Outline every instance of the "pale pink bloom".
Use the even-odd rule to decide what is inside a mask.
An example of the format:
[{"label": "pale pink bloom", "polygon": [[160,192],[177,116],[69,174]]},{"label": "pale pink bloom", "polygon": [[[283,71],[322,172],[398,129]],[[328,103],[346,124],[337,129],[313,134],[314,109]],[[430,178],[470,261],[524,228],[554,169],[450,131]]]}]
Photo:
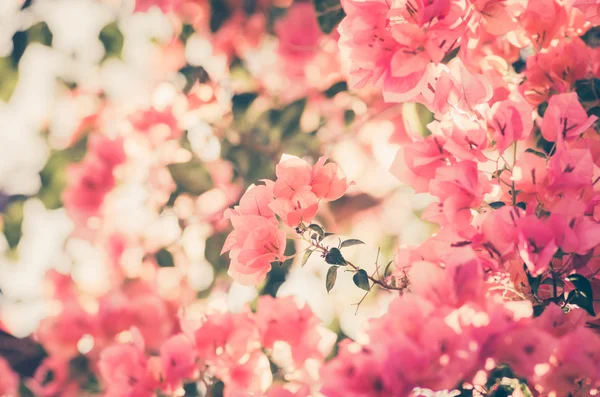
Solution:
[{"label": "pale pink bloom", "polygon": [[325,157],[320,157],[313,167],[311,174],[311,181],[310,183],[312,192],[320,199],[332,200],[337,200],[345,194],[349,186],[348,182],[339,166],[335,163],[330,162],[326,164],[327,158]]},{"label": "pale pink bloom", "polygon": [[491,185],[485,174],[481,173],[477,170],[477,163],[470,161],[463,161],[453,165],[437,168],[435,177],[430,183],[430,193],[439,198],[442,203],[441,211],[447,220],[452,223],[468,223],[471,218],[471,208],[478,206],[486,193],[491,192]]},{"label": "pale pink bloom", "polygon": [[589,251],[600,244],[600,223],[586,216],[571,216],[552,213],[550,219],[552,226],[557,232],[557,243],[564,252],[573,252],[581,255],[585,255]]},{"label": "pale pink bloom", "polygon": [[570,191],[577,191],[586,187],[591,186],[594,172],[594,163],[589,149],[574,149],[568,150],[559,146],[554,155],[550,158],[548,166],[548,188],[554,191],[559,191],[563,192]]},{"label": "pale pink bloom", "polygon": [[260,348],[260,334],[255,322],[248,312],[234,313],[229,312],[223,313],[210,313],[198,329],[194,331],[194,341],[199,359],[209,364],[223,362],[224,365],[241,360],[244,355]]},{"label": "pale pink bloom", "polygon": [[160,385],[159,379],[155,378],[149,361],[144,353],[143,344],[141,344],[135,343],[114,345],[103,350],[98,363],[98,368],[107,388],[107,394],[111,396],[146,397],[154,397],[155,391]]},{"label": "pale pink bloom", "polygon": [[167,129],[169,135],[160,138],[167,139],[176,139],[182,137],[183,131],[178,125],[178,121],[174,114],[172,108],[168,107],[163,110],[158,110],[153,107],[142,110],[136,111],[129,119],[134,128],[138,131],[145,134],[151,134],[153,127],[161,126]]},{"label": "pale pink bloom", "polygon": [[522,217],[516,222],[520,230],[519,242],[518,246],[520,255],[530,272],[534,275],[539,275],[548,268],[549,264],[558,248],[555,232],[548,221],[541,220],[534,215],[530,215]]},{"label": "pale pink bloom", "polygon": [[600,1],[596,0],[574,0],[573,7],[580,9],[585,15],[587,21],[591,22],[592,24],[596,25],[600,23]]},{"label": "pale pink bloom", "polygon": [[490,212],[486,215],[481,228],[483,234],[487,241],[486,243],[493,254],[497,255],[499,259],[504,260],[513,256],[517,248],[517,244],[519,240],[520,230],[517,225],[517,221],[524,215],[524,211],[518,207],[504,206],[496,210]]},{"label": "pale pink bloom", "polygon": [[575,92],[562,94],[552,96],[550,100],[541,125],[542,134],[546,140],[553,142],[559,140],[568,140],[577,138],[595,123],[597,117],[593,115],[588,117],[587,113],[579,101]]},{"label": "pale pink bloom", "polygon": [[278,224],[276,218],[267,218],[255,215],[232,216],[231,221],[234,229],[227,238],[222,249],[222,253],[229,251],[231,260],[229,274],[237,281],[246,285],[255,285],[264,279],[265,275],[271,268],[271,262],[283,259],[286,243],[286,236],[284,231],[278,229]]},{"label": "pale pink bloom", "polygon": [[60,358],[51,356],[45,359],[36,370],[33,378],[26,382],[29,389],[33,392],[35,396],[42,397],[75,397],[79,395],[79,387],[74,381],[71,375],[68,361]]},{"label": "pale pink bloom", "polygon": [[318,25],[314,7],[311,3],[295,2],[287,10],[284,16],[278,19],[274,26],[274,30],[279,40],[278,49],[278,53],[290,67],[297,67],[312,59],[319,50],[319,41],[323,35]]},{"label": "pale pink bloom", "polygon": [[439,167],[445,166],[447,158],[449,154],[444,151],[443,146],[444,142],[443,138],[433,137],[429,137],[425,140],[405,145],[401,147],[398,151],[389,171],[402,182],[410,186],[418,193],[428,192],[430,181],[435,177],[436,171]]},{"label": "pale pink bloom", "polygon": [[532,111],[531,107],[523,100],[514,101],[509,99],[495,103],[492,107],[490,117],[488,117],[487,123],[491,138],[495,143],[494,148],[502,153],[514,142],[527,139],[533,129]]},{"label": "pale pink bloom", "polygon": [[238,215],[256,215],[268,218],[274,217],[274,213],[268,205],[274,201],[273,194],[273,184],[270,180],[266,185],[253,185],[243,194],[240,200],[239,205],[230,210],[226,211],[226,218]]},{"label": "pale pink bloom", "polygon": [[74,357],[79,354],[77,347],[79,341],[85,334],[95,335],[97,332],[97,323],[95,318],[75,302],[66,302],[59,314],[42,319],[36,331],[36,336],[47,352],[54,357],[66,360]]},{"label": "pale pink bloom", "polygon": [[546,160],[534,153],[524,152],[519,157],[516,162],[516,167],[518,167],[519,173],[518,177],[515,176],[515,187],[525,192],[537,192],[544,189],[547,182],[547,176],[548,172]]},{"label": "pale pink bloom", "polygon": [[198,370],[196,360],[196,352],[194,343],[186,334],[176,334],[167,340],[160,348],[160,356],[163,370],[165,377],[164,381],[173,389],[177,388],[185,380],[192,379]]},{"label": "pale pink bloom", "polygon": [[297,192],[310,185],[312,178],[312,167],[305,161],[297,157],[292,157],[280,162],[276,167],[276,174],[277,178],[273,187],[273,195],[277,198],[291,199]]},{"label": "pale pink bloom", "polygon": [[292,356],[297,367],[301,368],[306,360],[310,358],[324,359],[323,353],[319,351],[319,343],[321,339],[318,329],[320,322],[308,305],[299,306],[293,297],[281,297],[276,299],[269,296],[263,296],[259,298],[256,321],[261,331],[262,345],[267,348],[272,348],[275,342],[280,341],[286,342],[291,348]]},{"label": "pale pink bloom", "polygon": [[509,364],[511,369],[520,376],[527,377],[531,377],[534,373],[534,368],[536,364],[544,364],[548,362],[556,344],[555,338],[543,331],[528,327],[516,329],[502,336],[496,345],[495,357],[501,362]]},{"label": "pale pink bloom", "polygon": [[495,35],[503,35],[516,28],[516,22],[514,13],[505,0],[470,0],[473,5],[480,15],[482,27],[489,33]]},{"label": "pale pink bloom", "polygon": [[215,372],[218,378],[222,380],[225,385],[224,397],[229,397],[233,393],[242,391],[262,395],[270,385],[272,376],[269,359],[266,355],[259,350],[246,353],[242,359],[233,362],[226,366],[224,365],[215,366]]},{"label": "pale pink bloom", "polygon": [[528,1],[526,10],[520,17],[520,21],[525,31],[529,34],[534,45],[539,48],[548,47],[551,41],[568,22],[567,14],[564,7],[555,0],[537,0],[537,1]]},{"label": "pale pink bloom", "polygon": [[312,191],[312,187],[307,185],[305,186],[299,186],[295,187],[294,193],[291,197],[277,198],[271,203],[269,205],[270,209],[276,214],[289,226],[297,226],[302,222],[311,223],[319,208],[319,201],[317,197]]},{"label": "pale pink bloom", "polygon": [[179,3],[180,0],[136,0],[135,4],[135,12],[143,12],[147,11],[153,7],[158,7],[161,11],[166,12],[171,11],[175,4]]},{"label": "pale pink bloom", "polygon": [[444,141],[443,146],[444,150],[454,155],[457,159],[477,161],[484,161],[485,157],[482,152],[487,146],[488,142],[486,131],[481,124],[459,114],[454,116],[452,120],[434,121],[427,126],[435,137],[444,137],[438,141]]},{"label": "pale pink bloom", "polygon": [[6,360],[2,357],[0,357],[0,396],[13,397],[18,397],[19,381],[19,377],[12,369]]}]

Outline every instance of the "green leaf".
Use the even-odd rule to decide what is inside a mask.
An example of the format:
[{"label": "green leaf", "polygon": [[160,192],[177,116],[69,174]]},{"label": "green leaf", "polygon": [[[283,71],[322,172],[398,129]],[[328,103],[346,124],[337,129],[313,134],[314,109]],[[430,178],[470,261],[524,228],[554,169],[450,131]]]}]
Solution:
[{"label": "green leaf", "polygon": [[353,109],[346,109],[344,112],[344,117],[345,125],[348,126],[355,120],[356,115]]},{"label": "green leaf", "polygon": [[314,251],[315,250],[307,250],[303,255],[301,263],[301,267],[303,267],[306,263],[311,255]]},{"label": "green leaf", "polygon": [[22,236],[22,225],[24,217],[24,200],[16,200],[7,205],[7,206],[4,210],[4,214],[2,220],[2,229],[9,246],[12,249],[17,246]]},{"label": "green leaf", "polygon": [[344,265],[347,263],[346,262],[342,255],[340,250],[339,249],[334,247],[330,249],[325,258],[326,262],[327,263],[333,265]]},{"label": "green leaf", "polygon": [[349,239],[344,241],[343,241],[340,246],[340,248],[342,248],[356,245],[365,244],[363,241],[356,239]]},{"label": "green leaf", "polygon": [[593,302],[591,298],[582,294],[579,290],[574,290],[569,293],[566,302],[574,304],[585,310],[587,312],[592,316],[595,316],[595,314],[593,306]]},{"label": "green leaf", "polygon": [[353,279],[353,281],[356,286],[366,291],[370,291],[370,288],[368,275],[364,269],[360,269],[354,274]]},{"label": "green leaf", "polygon": [[524,202],[519,202],[515,205],[518,207],[524,210],[526,210],[526,203]]},{"label": "green leaf", "polygon": [[341,5],[339,0],[314,0],[314,4],[319,25],[321,31],[327,34],[331,33],[345,16],[345,13]]},{"label": "green leaf", "polygon": [[493,209],[497,209],[502,207],[506,205],[504,202],[500,201],[496,201],[496,202],[489,203],[489,206],[493,208]]},{"label": "green leaf", "polygon": [[547,157],[545,153],[535,150],[531,148],[529,148],[525,150],[525,152],[535,154],[535,155],[544,159],[547,159]]},{"label": "green leaf", "polygon": [[600,27],[598,26],[594,26],[585,33],[584,35],[580,36],[581,38],[588,47],[592,48],[596,48],[600,47]]},{"label": "green leaf", "polygon": [[326,288],[328,293],[334,287],[337,277],[337,271],[339,267],[340,266],[331,266],[328,270],[326,278]]},{"label": "green leaf", "polygon": [[162,267],[174,267],[174,260],[172,254],[166,249],[164,248],[156,252],[155,257],[159,266]]},{"label": "green leaf", "polygon": [[246,112],[255,99],[258,97],[258,94],[253,92],[243,93],[237,94],[232,97],[232,111],[235,121],[239,123],[244,117]]},{"label": "green leaf", "polygon": [[537,306],[533,306],[533,317],[537,317],[541,315],[544,311],[546,307],[545,305],[535,305]]},{"label": "green leaf", "polygon": [[102,60],[112,57],[120,58],[121,57],[124,41],[124,37],[120,30],[116,22],[112,22],[104,27],[100,32],[99,38],[103,45],[105,50],[105,54]]},{"label": "green leaf", "polygon": [[596,101],[600,98],[600,79],[594,78],[592,79],[579,80],[575,82],[575,89],[581,102],[585,102]]},{"label": "green leaf", "polygon": [[334,83],[334,84],[324,91],[324,95],[328,98],[332,98],[333,97],[339,93],[348,90],[348,86],[346,81],[341,81]]},{"label": "green leaf", "polygon": [[306,98],[302,98],[291,103],[282,109],[280,114],[278,126],[282,133],[282,138],[290,137],[300,132],[300,122],[301,118],[306,106],[307,101]]},{"label": "green leaf", "polygon": [[593,294],[592,287],[590,281],[585,277],[579,274],[573,274],[567,277],[567,279],[570,282],[575,286],[575,288],[585,296],[588,296],[592,301]]},{"label": "green leaf", "polygon": [[324,232],[322,228],[318,225],[316,224],[311,224],[307,226],[309,227],[308,228],[314,231],[321,237],[325,236],[324,235]]},{"label": "green leaf", "polygon": [[532,294],[536,295],[538,291],[540,284],[542,280],[542,276],[535,277],[531,276],[530,272],[526,270],[526,273],[529,285],[531,289]]},{"label": "green leaf", "polygon": [[210,174],[201,161],[197,160],[191,160],[190,162],[182,163],[169,164],[168,169],[178,188],[193,195],[199,195],[211,189],[213,185],[212,178]]}]

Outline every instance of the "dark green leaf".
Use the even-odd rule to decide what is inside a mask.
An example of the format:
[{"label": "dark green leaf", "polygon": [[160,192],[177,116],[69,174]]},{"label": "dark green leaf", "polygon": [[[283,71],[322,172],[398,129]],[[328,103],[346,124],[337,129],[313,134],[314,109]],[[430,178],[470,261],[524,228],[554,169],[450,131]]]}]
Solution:
[{"label": "dark green leaf", "polygon": [[591,48],[595,48],[600,47],[600,27],[598,26],[594,26],[585,33],[584,35],[580,36],[582,40],[586,43],[587,46]]},{"label": "dark green leaf", "polygon": [[327,34],[331,33],[345,16],[345,13],[341,5],[339,0],[313,0],[320,29]]},{"label": "dark green leaf", "polygon": [[541,315],[544,311],[546,307],[545,305],[535,305],[537,306],[533,306],[533,317],[537,317]]},{"label": "dark green leaf", "polygon": [[445,54],[441,62],[441,63],[446,64],[457,56],[460,49],[460,46],[457,46]]},{"label": "dark green leaf", "polygon": [[210,0],[210,4],[211,12],[209,24],[212,32],[217,32],[221,27],[226,20],[230,17],[231,13],[226,1],[218,0]]},{"label": "dark green leaf", "polygon": [[325,259],[328,264],[337,265],[344,265],[347,263],[346,262],[342,255],[340,250],[339,249],[334,247],[330,249],[325,258]]},{"label": "dark green leaf", "polygon": [[595,316],[595,314],[593,306],[593,302],[591,298],[582,294],[579,290],[574,290],[569,293],[567,299],[567,303],[574,304],[585,310],[589,314],[592,316]]},{"label": "dark green leaf", "polygon": [[585,296],[590,298],[591,301],[593,297],[592,287],[589,280],[585,277],[579,274],[573,274],[569,276],[568,275],[567,280],[572,283],[579,292]]},{"label": "dark green leaf", "polygon": [[365,270],[361,269],[359,269],[357,273],[354,274],[353,279],[354,284],[358,287],[369,292],[370,288],[368,275]]},{"label": "dark green leaf", "polygon": [[575,82],[575,89],[581,102],[585,102],[596,101],[600,98],[600,79],[593,78],[591,79],[579,80]]},{"label": "dark green leaf", "polygon": [[328,98],[332,98],[333,97],[339,93],[348,90],[348,86],[346,81],[341,81],[334,83],[334,84],[324,91],[324,95]]},{"label": "dark green leaf", "polygon": [[311,255],[314,251],[315,250],[307,250],[303,255],[301,263],[301,267],[303,267],[306,263]]},{"label": "dark green leaf", "polygon": [[545,153],[529,148],[525,150],[525,152],[535,154],[535,155],[544,159],[548,158],[547,157]]},{"label": "dark green leaf", "polygon": [[519,202],[515,205],[518,207],[524,210],[526,210],[526,203],[524,202]]},{"label": "dark green leaf", "polygon": [[344,112],[344,117],[345,125],[348,126],[355,120],[355,116],[356,116],[355,112],[351,109],[346,109]]},{"label": "dark green leaf", "polygon": [[103,59],[106,59],[112,57],[120,58],[121,56],[124,42],[124,38],[116,22],[112,22],[104,27],[99,34],[99,38],[103,45],[105,50],[105,54]]},{"label": "dark green leaf", "polygon": [[307,101],[306,98],[302,98],[291,103],[282,109],[279,120],[279,127],[282,133],[282,138],[288,137],[297,134],[300,130],[300,122],[301,118],[306,106]]},{"label": "dark green leaf", "polygon": [[489,203],[490,207],[494,208],[492,209],[497,209],[502,207],[506,205],[504,202],[500,201],[496,201],[496,202]]},{"label": "dark green leaf", "polygon": [[335,234],[336,233],[329,232],[325,232],[323,236],[323,237],[327,237]]},{"label": "dark green leaf", "polygon": [[328,293],[334,286],[337,278],[337,271],[339,267],[340,266],[331,266],[328,270],[326,278],[326,287]]},{"label": "dark green leaf", "polygon": [[340,246],[340,248],[342,248],[357,245],[362,244],[366,244],[362,241],[357,239],[350,239],[343,241]]},{"label": "dark green leaf", "polygon": [[316,232],[319,236],[323,237],[324,236],[324,232],[322,228],[319,225],[315,224],[311,224],[307,226],[309,227],[308,228]]},{"label": "dark green leaf", "polygon": [[235,94],[232,98],[232,111],[235,121],[238,122],[242,120],[246,112],[255,99],[259,96],[257,93],[250,92],[246,93]]},{"label": "dark green leaf", "polygon": [[535,277],[531,276],[530,272],[526,270],[527,279],[531,289],[532,294],[537,294],[542,278],[541,276]]},{"label": "dark green leaf", "polygon": [[6,206],[2,219],[2,228],[9,247],[14,249],[18,244],[22,235],[22,223],[24,218],[24,214],[23,210],[24,206],[24,200],[18,200],[12,202]]},{"label": "dark green leaf", "polygon": [[211,189],[213,185],[211,175],[200,160],[191,160],[190,162],[182,163],[169,164],[168,169],[178,187],[182,191],[195,195],[199,195]]},{"label": "dark green leaf", "polygon": [[383,278],[386,278],[387,276],[388,271],[390,266],[394,263],[393,259],[392,261],[388,262],[388,264],[387,264],[383,273]]},{"label": "dark green leaf", "polygon": [[174,265],[174,260],[172,255],[169,251],[165,249],[160,249],[162,250],[157,251],[155,255],[156,260],[159,266],[162,267],[173,267]]}]

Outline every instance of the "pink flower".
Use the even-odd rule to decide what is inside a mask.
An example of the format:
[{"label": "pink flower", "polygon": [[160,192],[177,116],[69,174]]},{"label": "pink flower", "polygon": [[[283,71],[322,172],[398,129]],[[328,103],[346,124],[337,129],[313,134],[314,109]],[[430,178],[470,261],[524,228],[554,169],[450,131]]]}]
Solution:
[{"label": "pink flower", "polygon": [[177,388],[184,380],[193,378],[195,373],[198,371],[196,361],[196,353],[193,341],[183,334],[176,334],[167,340],[160,348],[160,355],[166,383],[173,389]]},{"label": "pink flower", "polygon": [[449,222],[466,223],[471,219],[471,208],[478,206],[483,198],[484,194],[491,191],[491,185],[485,174],[481,173],[477,170],[477,163],[470,161],[463,161],[454,165],[437,168],[435,177],[430,183],[430,193],[439,198],[442,203],[440,210],[441,212]]},{"label": "pink flower", "polygon": [[312,192],[320,199],[332,200],[337,200],[345,194],[349,185],[341,170],[336,163],[326,163],[327,159],[326,157],[320,157],[316,164],[313,166],[311,174],[311,181],[310,183]]},{"label": "pink flower", "polygon": [[548,47],[552,40],[568,21],[567,14],[564,7],[554,0],[540,0],[527,3],[527,7],[521,18],[521,22],[525,30],[530,36],[537,47]]},{"label": "pink flower", "polygon": [[160,386],[160,382],[154,375],[150,362],[145,355],[143,349],[143,343],[134,340],[135,343],[114,345],[102,351],[98,364],[100,373],[105,382],[107,389],[107,394],[111,396],[152,397],[155,395],[155,390]]},{"label": "pink flower", "polygon": [[296,194],[309,186],[312,180],[312,167],[305,161],[297,157],[291,157],[280,162],[276,167],[276,174],[277,178],[273,187],[273,195],[277,198],[291,199]]},{"label": "pink flower", "polygon": [[491,252],[499,257],[498,259],[504,260],[511,257],[516,251],[520,233],[517,222],[524,215],[524,211],[518,207],[504,206],[487,214],[482,225],[482,232],[487,241],[484,246],[487,244]]},{"label": "pink flower", "polygon": [[542,273],[548,268],[549,264],[558,248],[555,232],[548,222],[539,219],[534,215],[529,215],[521,218],[517,221],[520,232],[518,247],[520,255],[528,269],[534,276]]},{"label": "pink flower", "polygon": [[259,298],[256,320],[261,332],[263,347],[272,348],[275,342],[280,341],[286,342],[291,348],[292,356],[297,367],[301,368],[308,358],[324,359],[324,354],[318,350],[321,339],[318,329],[320,321],[307,305],[299,307],[293,297],[282,297],[275,299],[269,296],[263,296]]},{"label": "pink flower", "polygon": [[4,358],[0,357],[0,395],[8,397],[18,397],[19,379],[18,375],[14,372],[8,363]]},{"label": "pink flower", "polygon": [[550,158],[548,168],[548,175],[549,179],[547,187],[553,191],[559,191],[563,192],[570,191],[577,191],[583,188],[591,186],[594,172],[594,163],[589,149],[574,149],[568,150],[565,148],[558,147],[555,154]]},{"label": "pink flower", "polygon": [[286,237],[285,232],[278,229],[278,224],[276,218],[267,218],[256,215],[241,215],[230,218],[234,229],[226,239],[221,254],[230,251],[231,262],[228,273],[237,281],[245,285],[255,285],[260,282],[271,268],[271,262],[284,259],[284,254],[286,243]]},{"label": "pink flower", "polygon": [[154,128],[159,126],[166,129],[166,134],[161,131],[158,133],[164,133],[156,138],[169,139],[176,139],[182,137],[183,131],[178,125],[178,120],[174,115],[171,107],[168,107],[163,110],[158,110],[154,108],[150,108],[134,113],[130,118],[130,122],[136,130],[145,134],[152,134]]},{"label": "pink flower", "polygon": [[314,6],[308,3],[293,3],[282,18],[277,19],[274,28],[275,33],[279,40],[278,53],[291,67],[298,67],[311,59],[319,51],[319,41],[323,35],[318,25],[315,13]]},{"label": "pink flower", "polygon": [[505,100],[500,102],[496,102],[491,109],[491,116],[488,120],[488,129],[492,138],[496,143],[494,148],[502,153],[514,142],[528,138],[533,128],[532,111],[531,107],[522,100],[517,101],[509,100]]},{"label": "pink flower", "polygon": [[37,396],[42,397],[76,397],[79,393],[78,384],[74,382],[70,373],[69,362],[56,357],[49,357],[44,360],[36,370],[33,378],[28,381],[27,385],[32,392]]},{"label": "pink flower", "polygon": [[589,128],[593,125],[597,118],[596,116],[588,116],[585,110],[579,101],[575,92],[563,94],[553,96],[550,100],[541,125],[542,134],[546,140],[553,142],[560,140],[568,140],[577,138]]},{"label": "pink flower", "polygon": [[600,23],[600,2],[597,0],[574,0],[573,7],[580,9],[585,15],[587,21],[589,21],[593,24],[596,25]]},{"label": "pink flower", "polygon": [[311,223],[319,208],[319,204],[317,196],[311,191],[311,186],[306,186],[296,187],[294,195],[288,198],[276,198],[269,206],[273,212],[279,216],[288,226],[296,226],[303,222]]},{"label": "pink flower", "polygon": [[402,146],[398,151],[389,171],[402,182],[412,187],[418,193],[422,193],[428,191],[430,181],[435,177],[436,172],[439,167],[445,166],[448,155],[443,149],[443,139],[430,137],[423,141],[413,143]]}]

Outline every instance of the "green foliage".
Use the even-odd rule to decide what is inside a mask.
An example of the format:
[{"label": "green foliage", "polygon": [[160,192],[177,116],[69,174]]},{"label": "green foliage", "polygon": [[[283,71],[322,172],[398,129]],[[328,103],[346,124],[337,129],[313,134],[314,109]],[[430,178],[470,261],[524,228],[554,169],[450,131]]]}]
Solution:
[{"label": "green foliage", "polygon": [[323,33],[327,34],[331,33],[345,16],[345,13],[341,5],[339,0],[314,0],[314,5],[320,29]]},{"label": "green foliage", "polygon": [[594,78],[590,78],[592,79],[579,80],[575,82],[575,89],[581,102],[597,102],[600,97],[600,79]]},{"label": "green foliage", "polygon": [[595,312],[593,306],[593,292],[590,281],[582,275],[576,274],[569,275],[566,279],[574,285],[576,289],[571,291],[567,297],[566,302],[569,303],[574,304],[587,311],[591,316],[595,316]]},{"label": "green foliage", "polygon": [[173,255],[166,249],[164,248],[156,252],[155,257],[157,262],[160,267],[174,267],[174,262]]},{"label": "green foliage", "polygon": [[497,209],[502,207],[506,205],[504,202],[500,201],[496,201],[496,202],[489,203],[489,206],[493,208],[493,209]]},{"label": "green foliage", "polygon": [[303,267],[307,262],[311,255],[314,251],[309,249],[308,251],[307,249],[303,255],[301,262],[301,267]]},{"label": "green foliage", "polygon": [[544,159],[548,159],[547,158],[546,154],[539,151],[535,150],[531,148],[529,148],[525,150],[525,152],[534,154],[539,157]]},{"label": "green foliage", "polygon": [[348,86],[346,81],[339,81],[330,86],[329,88],[324,91],[324,95],[328,98],[332,98],[339,93],[348,90]]},{"label": "green foliage", "polygon": [[333,265],[346,265],[346,262],[339,249],[334,247],[330,249],[325,258],[326,262],[327,263]]},{"label": "green foliage", "polygon": [[18,72],[16,68],[13,64],[10,57],[0,58],[0,74],[3,78],[0,78],[0,101],[4,102],[8,102],[17,84],[18,80]]},{"label": "green foliage", "polygon": [[340,244],[340,248],[342,248],[356,245],[365,244],[363,241],[356,239],[349,239],[344,241]]},{"label": "green foliage", "polygon": [[214,32],[218,31],[223,24],[231,15],[231,11],[228,6],[226,2],[222,0],[210,0],[211,12],[210,23],[209,21],[211,31]]},{"label": "green foliage", "polygon": [[337,278],[337,271],[339,268],[339,266],[331,266],[328,270],[326,278],[326,289],[329,294],[330,291],[334,286],[336,282]]},{"label": "green foliage", "polygon": [[3,232],[10,248],[13,249],[18,245],[22,235],[22,224],[24,217],[23,209],[24,207],[24,199],[21,200],[13,201],[6,206],[2,219],[3,223],[2,224]]},{"label": "green foliage", "polygon": [[168,169],[177,186],[181,191],[189,193],[193,195],[199,195],[211,189],[213,186],[212,178],[209,172],[201,161],[196,159],[194,159],[186,163],[176,163],[168,165]]},{"label": "green foliage", "polygon": [[[264,286],[261,292],[261,295],[270,295],[275,297],[279,288],[285,281],[293,260],[289,259],[283,263],[279,262],[275,264],[272,264],[272,268],[268,275]],[[295,244],[293,240],[289,239],[286,244],[285,255],[288,257],[293,257],[296,253]]]},{"label": "green foliage", "polygon": [[370,291],[370,288],[369,279],[368,275],[364,269],[359,269],[354,275],[353,277],[353,281],[356,286],[366,291]]},{"label": "green foliage", "polygon": [[583,41],[585,42],[588,47],[592,48],[596,48],[600,47],[600,27],[598,26],[594,26],[585,33],[584,35],[580,36]]},{"label": "green foliage", "polygon": [[52,46],[53,35],[45,22],[39,22],[25,31],[19,31],[14,34],[12,39],[13,45],[13,50],[11,56],[12,61],[14,66],[17,66],[28,45],[35,43],[39,43],[46,46]]},{"label": "green foliage", "polygon": [[102,29],[99,35],[99,38],[103,45],[105,50],[105,54],[102,60],[105,60],[112,57],[121,58],[124,42],[124,38],[116,22],[111,22]]},{"label": "green foliage", "polygon": [[67,169],[70,164],[78,162],[82,160],[86,152],[87,142],[87,135],[75,144],[63,150],[53,151],[44,167],[40,172],[41,187],[38,193],[38,196],[47,209],[57,209],[63,206],[62,199],[62,194],[67,184]]}]

